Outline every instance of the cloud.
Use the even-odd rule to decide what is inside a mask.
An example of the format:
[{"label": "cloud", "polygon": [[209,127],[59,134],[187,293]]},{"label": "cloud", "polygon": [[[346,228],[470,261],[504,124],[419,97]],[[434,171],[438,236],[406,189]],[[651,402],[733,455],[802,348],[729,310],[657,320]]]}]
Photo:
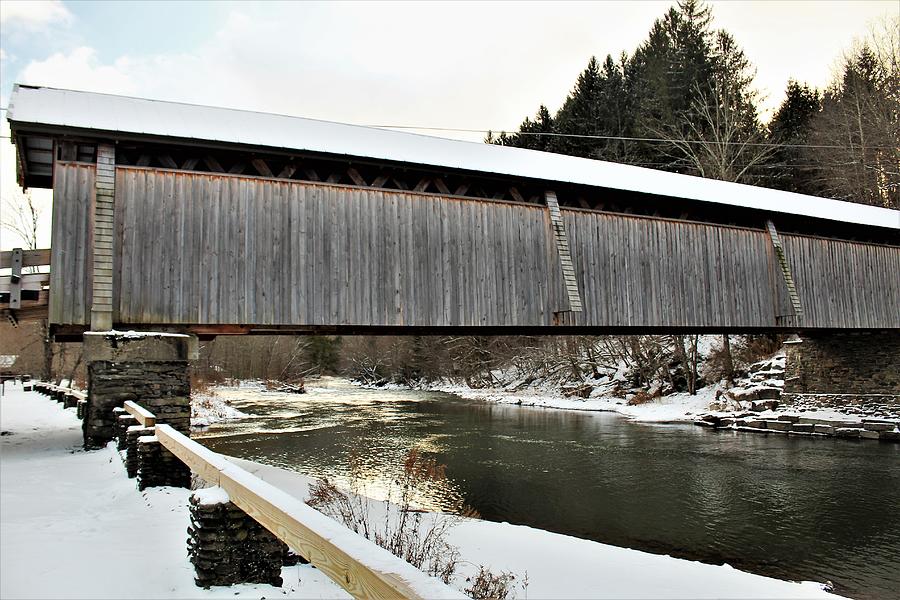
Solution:
[{"label": "cloud", "polygon": [[139,87],[129,74],[129,59],[121,58],[111,64],[102,64],[97,57],[97,53],[93,48],[81,46],[68,53],[55,53],[44,60],[31,62],[19,73],[18,83],[120,94],[134,94],[139,91]]},{"label": "cloud", "polygon": [[16,24],[31,30],[40,29],[48,25],[59,23],[68,24],[73,20],[73,16],[60,0],[5,0],[0,11],[0,24]]}]

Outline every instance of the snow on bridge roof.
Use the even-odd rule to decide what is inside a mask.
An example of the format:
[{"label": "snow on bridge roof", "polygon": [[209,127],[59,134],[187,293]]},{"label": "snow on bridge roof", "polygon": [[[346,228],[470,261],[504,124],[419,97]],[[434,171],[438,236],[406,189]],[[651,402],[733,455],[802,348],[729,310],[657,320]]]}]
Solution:
[{"label": "snow on bridge roof", "polygon": [[8,117],[12,123],[54,126],[128,134],[190,139],[367,158],[630,191],[830,220],[900,230],[900,211],[614,163],[529,150],[447,139],[417,134],[282,115],[51,88],[16,85],[11,96]]}]

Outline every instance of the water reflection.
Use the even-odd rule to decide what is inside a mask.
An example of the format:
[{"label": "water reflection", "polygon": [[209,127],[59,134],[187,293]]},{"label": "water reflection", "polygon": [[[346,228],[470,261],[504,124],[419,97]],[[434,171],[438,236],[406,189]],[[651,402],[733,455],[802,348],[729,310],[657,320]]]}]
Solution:
[{"label": "water reflection", "polygon": [[719,563],[785,579],[833,580],[839,592],[861,598],[895,597],[900,581],[900,445],[716,432],[687,425],[648,426],[632,424],[613,414],[543,410],[465,401],[445,394],[408,391],[367,391],[334,381],[303,396],[236,392],[235,406],[258,417],[213,427],[201,441],[213,450],[347,483],[350,456],[357,457],[371,495],[384,494],[400,473],[406,450],[417,445],[448,465],[448,484],[419,500],[425,508],[440,509],[463,499],[488,519],[525,524],[624,546]]}]

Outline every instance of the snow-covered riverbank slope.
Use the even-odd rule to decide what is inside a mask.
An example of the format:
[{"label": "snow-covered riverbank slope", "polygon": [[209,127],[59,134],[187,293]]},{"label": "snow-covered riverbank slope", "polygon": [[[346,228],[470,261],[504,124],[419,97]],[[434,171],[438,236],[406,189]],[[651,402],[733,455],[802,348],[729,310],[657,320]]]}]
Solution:
[{"label": "snow-covered riverbank slope", "polygon": [[[118,454],[111,448],[89,452],[80,451],[80,424],[72,412],[37,394],[22,392],[20,387],[9,386],[0,404],[0,560],[0,597],[62,598],[343,597],[345,593],[308,565],[284,568],[284,588],[248,585],[206,590],[195,588],[185,542],[188,523],[187,490],[160,487],[140,493],[126,476]],[[714,566],[615,547],[526,527],[467,519],[450,531],[450,542],[459,548],[464,561],[518,574],[516,596],[521,598],[832,598],[815,583],[790,583],[745,573],[726,566]],[[234,460],[267,481],[303,499],[310,480],[296,473],[248,462]],[[527,573],[527,590],[521,585]]]}]

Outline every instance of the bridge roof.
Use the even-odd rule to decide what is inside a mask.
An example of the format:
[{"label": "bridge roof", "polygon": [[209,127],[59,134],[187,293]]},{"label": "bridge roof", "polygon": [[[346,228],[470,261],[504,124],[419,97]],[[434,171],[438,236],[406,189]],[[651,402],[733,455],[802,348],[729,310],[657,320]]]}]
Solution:
[{"label": "bridge roof", "polygon": [[900,211],[673,173],[634,166],[555,154],[291,116],[43,87],[15,85],[9,104],[8,118],[15,129],[20,126],[37,126],[114,134],[118,136],[197,140],[380,160],[637,192],[673,198],[681,198],[760,210],[900,230]]}]

